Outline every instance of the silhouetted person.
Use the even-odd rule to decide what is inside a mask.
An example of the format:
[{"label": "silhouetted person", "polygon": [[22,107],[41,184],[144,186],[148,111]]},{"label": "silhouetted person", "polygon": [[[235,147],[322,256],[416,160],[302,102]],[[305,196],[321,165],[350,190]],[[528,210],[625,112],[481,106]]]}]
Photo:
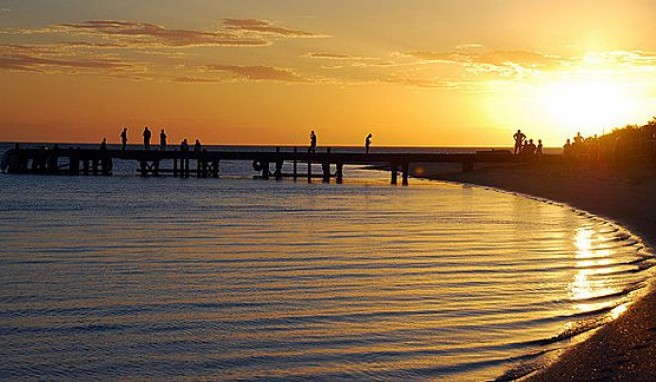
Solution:
[{"label": "silhouetted person", "polygon": [[127,135],[127,128],[124,128],[120,135],[121,139],[121,145],[122,143],[121,150],[126,150],[127,140],[128,142]]},{"label": "silhouetted person", "polygon": [[570,157],[572,154],[572,145],[570,139],[567,139],[565,144],[563,147],[563,155],[566,157]]},{"label": "silhouetted person", "polygon": [[145,127],[144,130],[143,134],[144,144],[144,149],[146,150],[150,150],[150,141],[152,134],[148,127]]},{"label": "silhouetted person", "polygon": [[180,151],[183,152],[188,152],[189,150],[189,146],[186,138],[181,142],[180,147]]},{"label": "silhouetted person", "polygon": [[514,149],[514,153],[515,155],[519,154],[523,146],[523,144],[526,138],[526,135],[521,132],[522,131],[518,129],[517,133],[513,134],[513,138],[515,142]]},{"label": "silhouetted person", "polygon": [[309,149],[312,153],[316,152],[317,140],[317,139],[316,135],[314,131],[311,131],[310,136],[310,145]]},{"label": "silhouetted person", "polygon": [[539,138],[538,143],[536,150],[536,157],[539,161],[541,159],[543,152],[543,144],[541,138],[540,140]]},{"label": "silhouetted person", "polygon": [[372,133],[369,133],[366,138],[365,141],[365,154],[367,154],[369,153],[370,145],[371,145]]},{"label": "silhouetted person", "polygon": [[537,148],[535,144],[534,143],[533,139],[531,139],[527,142],[529,142],[526,147],[526,154],[528,159],[531,160],[535,157],[536,152]]},{"label": "silhouetted person", "polygon": [[107,150],[107,145],[106,138],[103,138],[103,139],[100,145],[100,150]]},{"label": "silhouetted person", "polygon": [[164,130],[165,129],[161,129],[160,136],[160,145],[159,149],[160,151],[164,151],[166,150],[167,140],[167,136]]},{"label": "silhouetted person", "polygon": [[194,146],[194,151],[197,152],[203,151],[202,150],[202,145],[198,138],[196,140]]}]

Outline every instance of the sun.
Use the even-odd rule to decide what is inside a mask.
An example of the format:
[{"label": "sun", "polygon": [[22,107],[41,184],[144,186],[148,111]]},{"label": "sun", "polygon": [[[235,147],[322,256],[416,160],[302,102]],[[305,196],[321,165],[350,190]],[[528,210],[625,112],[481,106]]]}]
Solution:
[{"label": "sun", "polygon": [[635,107],[630,93],[626,85],[620,82],[595,78],[579,78],[544,83],[540,90],[538,106],[542,109],[543,114],[553,125],[558,126],[569,135],[580,132],[585,136],[600,134],[614,127],[621,126],[632,120],[635,114]]}]

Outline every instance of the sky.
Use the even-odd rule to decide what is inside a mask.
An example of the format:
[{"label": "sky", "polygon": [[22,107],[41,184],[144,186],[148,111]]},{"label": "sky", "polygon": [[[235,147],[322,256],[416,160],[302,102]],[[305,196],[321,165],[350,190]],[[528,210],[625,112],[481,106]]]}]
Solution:
[{"label": "sky", "polygon": [[170,142],[198,138],[206,144],[307,145],[309,130],[317,131],[319,145],[360,145],[371,131],[374,145],[397,146],[509,146],[517,128],[548,146],[557,146],[580,131],[585,135],[600,134],[628,124],[645,124],[656,112],[656,0],[188,0],[184,1],[154,0],[0,0],[0,141],[63,142],[118,142],[122,127],[128,127],[131,143],[139,142],[144,125],[155,131],[166,129]]}]

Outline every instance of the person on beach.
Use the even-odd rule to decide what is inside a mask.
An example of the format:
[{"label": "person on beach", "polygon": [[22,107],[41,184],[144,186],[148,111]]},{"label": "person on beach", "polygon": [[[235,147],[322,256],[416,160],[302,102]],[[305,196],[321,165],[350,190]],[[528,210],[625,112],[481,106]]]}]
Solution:
[{"label": "person on beach", "polygon": [[317,152],[316,151],[317,141],[317,139],[316,135],[314,131],[311,131],[310,136],[310,142],[309,151],[313,153]]},{"label": "person on beach", "polygon": [[161,129],[160,136],[160,144],[159,149],[160,151],[164,151],[166,150],[167,140],[167,136],[164,129]]},{"label": "person on beach", "polygon": [[372,135],[372,133],[369,133],[366,138],[365,143],[365,154],[368,155],[371,143]]},{"label": "person on beach", "polygon": [[123,152],[124,150],[125,152],[128,139],[127,138],[127,128],[128,127],[124,128],[120,135],[121,139],[121,145],[122,143],[121,149]]},{"label": "person on beach", "polygon": [[565,144],[563,147],[563,154],[566,158],[571,156],[572,152],[572,145],[570,139],[567,139]]},{"label": "person on beach", "polygon": [[143,133],[144,145],[144,149],[146,150],[150,150],[150,141],[152,134],[148,127],[146,126]]},{"label": "person on beach", "polygon": [[543,150],[543,144],[541,139],[538,139],[538,144],[536,150],[536,159],[539,160],[542,158]]},{"label": "person on beach", "polygon": [[515,140],[514,151],[514,155],[518,155],[522,148],[524,143],[525,143],[526,135],[521,132],[518,128],[517,133],[516,132],[513,136],[514,142]]},{"label": "person on beach", "polygon": [[533,139],[530,139],[528,142],[526,150],[527,150],[527,156],[529,160],[533,160],[535,157],[537,149],[536,145],[534,143]]},{"label": "person on beach", "polygon": [[198,152],[202,151],[202,145],[199,139],[196,139],[194,147],[194,152]]},{"label": "person on beach", "polygon": [[106,138],[103,138],[101,143],[100,146],[100,150],[107,150],[107,145]]},{"label": "person on beach", "polygon": [[189,151],[189,145],[186,138],[181,142],[180,147],[180,151],[184,153]]}]

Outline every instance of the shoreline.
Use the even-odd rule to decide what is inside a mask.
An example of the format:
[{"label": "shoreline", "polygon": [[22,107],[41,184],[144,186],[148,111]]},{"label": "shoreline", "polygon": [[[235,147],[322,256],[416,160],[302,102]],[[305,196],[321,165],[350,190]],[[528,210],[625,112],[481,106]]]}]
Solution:
[{"label": "shoreline", "polygon": [[[569,168],[561,166],[519,164],[521,165],[491,166],[465,173],[455,171],[447,172],[439,166],[414,166],[411,171],[412,177],[489,187],[561,203],[617,223],[639,237],[648,251],[653,249],[656,242],[656,189],[655,168],[640,169],[594,168],[584,166]],[[656,368],[650,365],[656,354],[656,309],[656,293],[651,281],[643,294],[618,318],[602,326],[587,339],[568,348],[552,363],[521,378],[526,381],[583,380],[656,380]]]}]

